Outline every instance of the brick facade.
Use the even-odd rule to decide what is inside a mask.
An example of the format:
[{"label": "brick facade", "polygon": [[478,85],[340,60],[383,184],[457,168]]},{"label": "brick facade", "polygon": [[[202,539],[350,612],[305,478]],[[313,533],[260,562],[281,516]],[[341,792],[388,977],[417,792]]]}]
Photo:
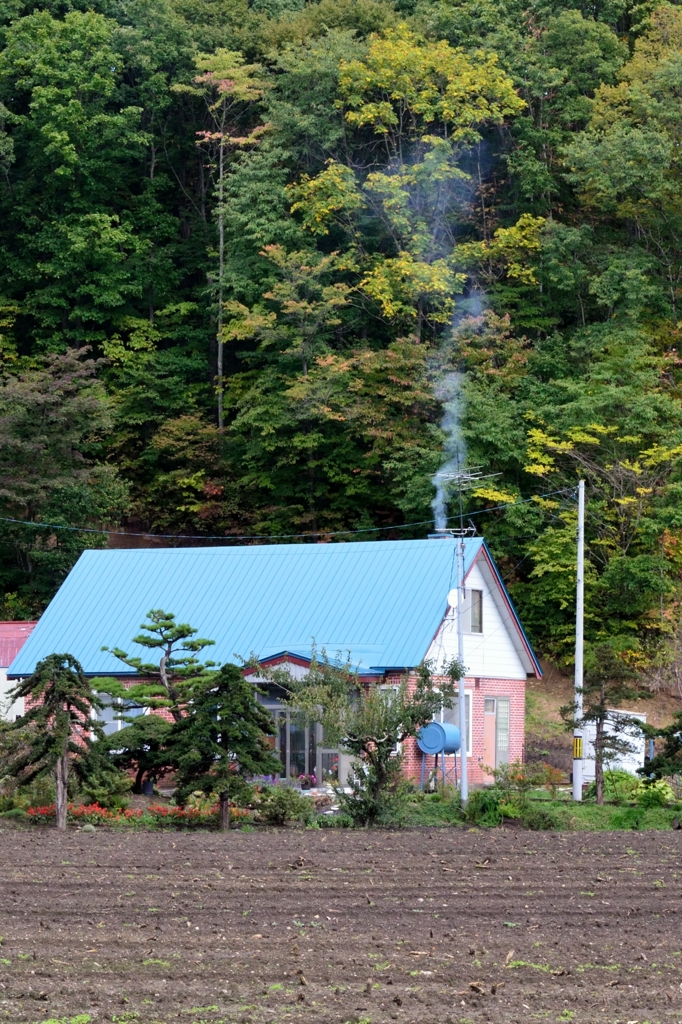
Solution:
[{"label": "brick facade", "polygon": [[[467,762],[469,784],[474,786],[492,783],[491,776],[482,771],[484,747],[484,701],[486,697],[508,698],[510,702],[509,745],[509,762],[523,758],[525,719],[525,700],[526,680],[516,679],[465,677],[465,688],[472,696],[472,750]],[[403,758],[404,770],[407,777],[419,781],[422,767],[422,754],[415,739],[409,739],[403,745]],[[454,763],[453,756],[446,756],[446,768],[449,780]],[[434,768],[434,757],[426,756],[426,773]],[[387,683],[397,683],[401,680],[388,677]],[[416,678],[411,676],[410,683],[416,683]],[[459,754],[457,757],[459,775]]]}]

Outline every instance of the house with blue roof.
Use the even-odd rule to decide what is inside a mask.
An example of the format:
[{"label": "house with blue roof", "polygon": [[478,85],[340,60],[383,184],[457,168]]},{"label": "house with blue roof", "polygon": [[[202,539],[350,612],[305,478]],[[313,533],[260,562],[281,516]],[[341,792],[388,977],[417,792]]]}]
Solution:
[{"label": "house with blue roof", "polygon": [[[439,674],[457,654],[457,609],[451,593],[457,584],[456,540],[447,532],[426,540],[84,551],[8,670],[8,679],[25,678],[47,654],[68,652],[78,659],[87,675],[130,677],[132,672],[102,646],[144,655],[131,641],[151,608],[162,608],[215,642],[210,657],[217,662],[257,659],[264,665],[285,664],[296,674],[305,672],[314,647],[350,660],[368,685],[394,686],[427,658]],[[465,539],[465,592],[462,612],[466,673],[467,755],[471,782],[491,781],[482,766],[498,766],[521,756],[523,747],[526,679],[542,672],[487,547],[481,538]],[[287,779],[314,773],[318,779],[345,770],[338,751],[326,748],[318,726],[303,727],[281,705],[272,686],[264,699],[280,722],[276,744]],[[422,761],[415,744],[404,751],[406,771],[417,775]],[[443,720],[458,722],[458,707],[443,710]]]}]

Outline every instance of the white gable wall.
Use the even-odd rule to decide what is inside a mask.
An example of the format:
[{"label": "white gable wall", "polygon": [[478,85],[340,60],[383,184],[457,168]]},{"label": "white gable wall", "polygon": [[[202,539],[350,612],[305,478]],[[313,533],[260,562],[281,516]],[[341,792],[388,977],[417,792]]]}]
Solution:
[{"label": "white gable wall", "polygon": [[[512,679],[525,679],[532,666],[524,664],[522,649],[514,623],[498,584],[483,556],[479,556],[466,578],[466,588],[481,590],[483,594],[482,633],[464,633],[464,660],[467,676]],[[428,660],[433,660],[435,672],[442,673],[448,663],[458,657],[457,622],[457,610],[450,608],[426,656]]]},{"label": "white gable wall", "polygon": [[9,697],[10,692],[17,684],[18,680],[7,680],[7,667],[0,667],[0,720],[11,722],[15,721],[17,717],[23,716],[24,712],[24,699],[21,698],[13,704]]}]

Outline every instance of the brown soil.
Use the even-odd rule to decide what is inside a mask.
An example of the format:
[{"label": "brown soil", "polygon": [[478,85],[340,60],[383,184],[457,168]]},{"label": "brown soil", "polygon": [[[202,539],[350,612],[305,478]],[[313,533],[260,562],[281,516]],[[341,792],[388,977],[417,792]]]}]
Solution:
[{"label": "brown soil", "polygon": [[3,827],[0,839],[0,1020],[28,1022],[88,1013],[92,1020],[282,1024],[288,1021],[321,1024],[393,1020],[423,1024],[573,1020],[577,1022],[679,1022],[682,942],[679,929],[682,833],[545,834],[434,829],[368,833],[294,830],[187,834],[31,830]]},{"label": "brown soil", "polygon": [[[573,676],[565,674],[551,663],[543,662],[543,676],[540,680],[528,679],[528,690],[534,703],[534,718],[547,724],[561,727],[560,707],[570,703],[573,698]],[[677,695],[662,691],[652,695],[650,699],[627,703],[622,705],[629,710],[647,715],[647,723],[656,726],[665,726],[671,722],[674,714],[682,710],[682,699]]]},{"label": "brown soil", "polygon": [[[567,675],[550,663],[543,662],[543,676],[540,680],[529,679],[527,684],[528,708],[526,724],[525,758],[531,761],[545,761],[567,772],[572,771],[572,734],[564,728],[559,708],[571,703],[573,696],[573,677]],[[648,723],[657,727],[668,725],[673,719],[674,714],[682,710],[682,699],[678,696],[662,691],[648,699],[624,704],[624,709],[646,714]]]}]

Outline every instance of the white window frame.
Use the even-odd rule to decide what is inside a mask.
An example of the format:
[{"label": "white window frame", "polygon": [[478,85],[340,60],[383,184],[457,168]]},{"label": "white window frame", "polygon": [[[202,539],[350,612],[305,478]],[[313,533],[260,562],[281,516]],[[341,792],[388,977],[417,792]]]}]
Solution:
[{"label": "white window frame", "polygon": [[[484,636],[484,590],[479,587],[466,587],[463,592],[462,619],[462,630],[465,634],[477,637]],[[481,631],[472,631],[471,626],[471,598],[467,599],[467,594],[476,592],[481,595],[480,607],[481,615]]]},{"label": "white window frame", "polygon": [[[119,732],[129,724],[124,722],[120,719],[114,719],[112,724],[116,723],[116,729],[106,735],[114,735]],[[90,719],[104,724],[104,720],[99,717],[97,708],[91,706],[90,711]],[[123,699],[119,697],[112,697],[110,705],[104,705],[113,707],[118,704],[120,707],[123,703]],[[151,710],[148,706],[141,709],[140,716],[134,716],[139,717],[150,714]],[[109,695],[102,692],[103,696],[108,697]]]},{"label": "white window frame", "polygon": [[[378,690],[387,691],[391,690],[396,695],[399,689],[399,684],[393,683],[388,683],[386,684],[378,684]],[[403,743],[399,742],[393,747],[393,756],[401,756],[403,749]]]}]

